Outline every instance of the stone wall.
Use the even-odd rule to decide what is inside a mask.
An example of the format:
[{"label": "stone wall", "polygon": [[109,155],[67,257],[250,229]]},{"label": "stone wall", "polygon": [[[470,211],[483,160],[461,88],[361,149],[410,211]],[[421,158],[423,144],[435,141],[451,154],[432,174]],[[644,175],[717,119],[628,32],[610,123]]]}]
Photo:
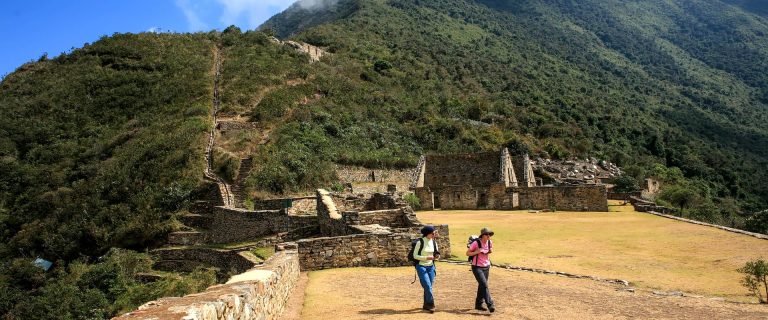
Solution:
[{"label": "stone wall", "polygon": [[321,234],[327,236],[341,236],[353,233],[347,226],[341,213],[336,205],[340,198],[332,196],[328,191],[321,189],[317,189],[317,216]]},{"label": "stone wall", "polygon": [[310,213],[314,214],[316,211],[316,197],[300,197],[298,198],[272,199],[264,200],[253,200],[254,210],[279,210],[284,209],[286,202],[290,201],[293,206],[286,208],[289,214],[306,214]]},{"label": "stone wall", "polygon": [[285,210],[267,210],[255,211],[240,209],[221,207],[214,208],[214,215],[208,233],[208,240],[214,243],[229,243],[234,242],[249,241],[283,232],[289,232],[295,229],[318,225],[317,219],[312,216],[289,216]]},{"label": "stone wall", "polygon": [[564,211],[608,211],[606,187],[602,185],[594,185],[592,186],[568,186],[546,187],[518,188],[520,204],[520,209],[552,209]]},{"label": "stone wall", "polygon": [[347,225],[364,225],[375,224],[395,228],[401,228],[410,227],[404,217],[405,215],[402,209],[390,209],[388,210],[366,211],[362,212],[352,211],[346,211],[342,213],[343,219]]},{"label": "stone wall", "polygon": [[295,247],[288,250],[279,251],[262,265],[249,270],[242,274],[232,277],[226,284],[214,286],[201,293],[173,298],[164,298],[144,304],[135,311],[123,315],[114,319],[123,320],[172,320],[184,319],[207,320],[246,319],[279,319],[284,309],[286,302],[293,292],[300,275],[298,254]]},{"label": "stone wall", "polygon": [[367,182],[400,182],[407,184],[411,182],[414,168],[404,169],[399,170],[395,169],[370,169],[362,167],[352,166],[338,166],[336,172],[340,182],[344,183]]},{"label": "stone wall", "polygon": [[[337,237],[327,237],[301,240],[297,242],[299,250],[301,269],[305,271],[335,268],[360,267],[390,267],[411,265],[407,255],[410,248],[410,242],[419,236],[412,232],[420,228],[414,228],[394,233],[384,230],[378,232]],[[439,235],[438,246],[444,258],[450,257],[450,244],[447,226],[437,226]]]},{"label": "stone wall", "polygon": [[417,209],[424,210],[435,210],[434,196],[430,188],[424,187],[414,188],[414,193],[419,200],[420,208]]},{"label": "stone wall", "polygon": [[157,262],[154,267],[159,270],[190,272],[199,266],[208,266],[217,268],[223,272],[241,273],[255,266],[259,261],[248,253],[235,251],[210,248],[196,247],[198,248],[165,248],[153,250],[152,254]]},{"label": "stone wall", "polygon": [[386,194],[376,193],[366,200],[363,209],[360,211],[369,211],[382,210],[395,209],[401,206],[405,206],[405,203],[398,203],[393,197]]},{"label": "stone wall", "polygon": [[424,186],[434,189],[446,185],[461,185],[486,186],[499,181],[501,165],[501,157],[499,152],[486,152],[484,153],[450,155],[434,155],[426,157],[426,163],[424,181]]}]

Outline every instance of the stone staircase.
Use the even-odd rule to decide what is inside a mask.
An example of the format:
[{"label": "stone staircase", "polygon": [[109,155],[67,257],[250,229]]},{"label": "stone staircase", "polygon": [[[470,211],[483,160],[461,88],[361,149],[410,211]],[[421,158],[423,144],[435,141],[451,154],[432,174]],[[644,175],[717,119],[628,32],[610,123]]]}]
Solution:
[{"label": "stone staircase", "polygon": [[233,196],[233,205],[238,208],[242,208],[246,199],[247,199],[247,195],[245,190],[244,181],[247,177],[253,167],[253,160],[252,156],[247,158],[241,159],[239,169],[234,182],[230,187],[230,191]]}]

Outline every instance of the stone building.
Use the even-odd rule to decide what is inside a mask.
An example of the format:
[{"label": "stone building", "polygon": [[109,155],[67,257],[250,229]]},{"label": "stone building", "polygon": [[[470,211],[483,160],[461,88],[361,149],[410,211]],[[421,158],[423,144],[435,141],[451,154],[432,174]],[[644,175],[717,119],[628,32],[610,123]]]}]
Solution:
[{"label": "stone building", "polygon": [[511,156],[508,149],[504,148],[499,152],[489,152],[466,154],[422,156],[414,176],[411,187],[420,201],[421,209],[491,209],[504,210],[527,209],[541,210],[545,209],[575,211],[608,211],[605,185],[551,186],[542,186],[540,180],[535,177],[532,162],[527,155]]}]

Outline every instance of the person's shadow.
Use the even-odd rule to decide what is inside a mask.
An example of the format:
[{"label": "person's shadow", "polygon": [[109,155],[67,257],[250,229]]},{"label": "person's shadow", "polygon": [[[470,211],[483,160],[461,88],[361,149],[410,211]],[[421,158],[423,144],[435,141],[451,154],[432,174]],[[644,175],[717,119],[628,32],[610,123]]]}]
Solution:
[{"label": "person's shadow", "polygon": [[[420,308],[414,308],[412,309],[397,310],[393,309],[378,309],[364,310],[359,312],[360,314],[373,315],[395,315],[414,314],[427,313],[426,311]],[[490,314],[477,312],[473,309],[436,309],[434,314],[441,313],[448,313],[464,315],[490,316]]]}]

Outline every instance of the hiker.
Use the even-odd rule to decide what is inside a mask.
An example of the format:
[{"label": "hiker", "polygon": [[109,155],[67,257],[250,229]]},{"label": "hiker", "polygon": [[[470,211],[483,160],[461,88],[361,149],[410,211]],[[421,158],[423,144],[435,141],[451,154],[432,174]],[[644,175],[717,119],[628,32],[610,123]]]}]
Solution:
[{"label": "hiker", "polygon": [[437,247],[435,239],[436,231],[433,226],[425,226],[420,230],[423,237],[417,241],[413,253],[413,258],[419,261],[415,266],[420,283],[424,291],[423,304],[423,309],[433,313],[435,308],[433,292],[433,287],[435,276],[435,266],[434,261],[439,259],[439,253],[436,249]]},{"label": "hiker", "polygon": [[[481,230],[480,237],[473,241],[467,250],[466,255],[471,258],[471,268],[475,278],[478,283],[478,287],[475,302],[475,310],[495,312],[495,307],[490,294],[490,290],[488,286],[489,273],[491,265],[489,257],[493,249],[493,245],[491,239],[494,233],[491,229],[486,227]],[[487,309],[483,307],[483,302],[485,302]]]}]

